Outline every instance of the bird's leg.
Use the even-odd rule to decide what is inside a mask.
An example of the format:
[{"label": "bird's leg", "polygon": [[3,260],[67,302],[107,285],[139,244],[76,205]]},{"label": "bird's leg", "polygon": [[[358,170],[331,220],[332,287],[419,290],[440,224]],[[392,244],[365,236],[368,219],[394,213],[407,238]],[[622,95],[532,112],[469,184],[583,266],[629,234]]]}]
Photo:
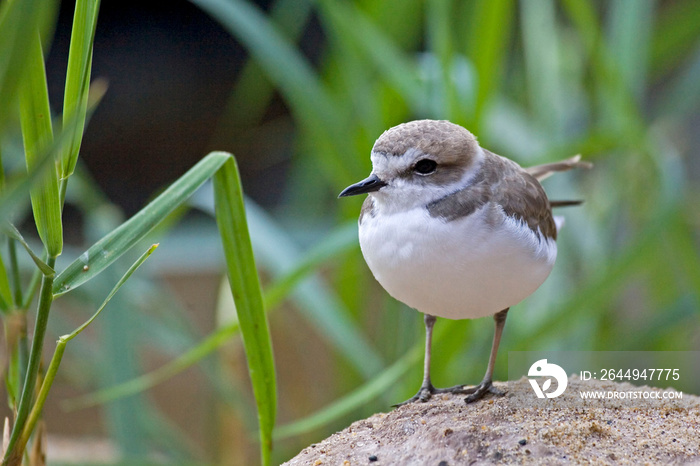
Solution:
[{"label": "bird's leg", "polygon": [[424,320],[426,333],[426,337],[424,363],[424,372],[423,381],[419,390],[413,397],[401,403],[394,405],[396,407],[401,406],[416,401],[427,402],[436,391],[431,382],[430,373],[432,339],[433,329],[436,319],[434,315],[425,314]]},{"label": "bird's leg", "polygon": [[472,387],[468,387],[464,385],[458,385],[453,387],[441,389],[435,389],[434,393],[468,394],[465,400],[468,403],[474,402],[483,397],[486,392],[490,392],[499,395],[503,395],[502,391],[495,389],[492,385],[492,378],[497,354],[503,329],[509,308],[507,308],[494,315],[495,327],[495,331],[488,365],[486,373],[482,381],[479,385]]},{"label": "bird's leg", "polygon": [[461,390],[459,393],[465,393],[469,395],[465,399],[465,403],[471,403],[480,399],[484,396],[487,391],[499,395],[504,395],[501,391],[492,386],[492,378],[497,355],[502,333],[509,308],[507,308],[494,315],[495,327],[495,331],[490,356],[486,373],[481,383],[474,387]]}]

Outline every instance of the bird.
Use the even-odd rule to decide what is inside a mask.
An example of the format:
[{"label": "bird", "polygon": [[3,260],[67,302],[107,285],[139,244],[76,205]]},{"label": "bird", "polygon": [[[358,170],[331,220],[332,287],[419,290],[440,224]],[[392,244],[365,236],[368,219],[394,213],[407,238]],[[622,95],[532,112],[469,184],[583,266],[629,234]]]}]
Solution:
[{"label": "bird", "polygon": [[[481,147],[473,134],[463,127],[445,120],[415,120],[387,129],[376,141],[371,151],[372,170],[368,178],[344,188],[338,198],[367,194],[359,216],[359,243],[364,258],[374,277],[392,297],[423,313],[426,336],[422,385],[416,395],[397,406],[419,401],[425,402],[438,393],[466,394],[465,403],[477,401],[487,393],[504,394],[493,386],[494,367],[508,311],[539,288],[551,272],[557,255],[556,238],[561,221],[552,214],[552,207],[576,205],[583,201],[550,201],[539,181],[555,173],[581,167],[590,169],[591,163],[581,161],[579,155],[561,161],[525,168],[513,161]],[[432,336],[436,318],[459,319],[474,319],[493,315],[495,330],[486,374],[477,386],[459,385],[448,388],[434,388],[430,375]]]}]

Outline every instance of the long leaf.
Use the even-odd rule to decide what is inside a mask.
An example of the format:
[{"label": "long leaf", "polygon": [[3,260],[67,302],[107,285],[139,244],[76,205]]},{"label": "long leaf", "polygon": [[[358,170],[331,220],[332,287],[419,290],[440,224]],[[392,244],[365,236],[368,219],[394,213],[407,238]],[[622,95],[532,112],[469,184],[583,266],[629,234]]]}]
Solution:
[{"label": "long leaf", "polygon": [[94,321],[104,309],[118,291],[138,268],[148,259],[158,246],[154,244],[136,260],[115,285],[94,314],[84,323],[69,334],[61,336],[58,341],[56,349],[44,378],[38,394],[37,399],[30,413],[24,428],[20,441],[22,445],[26,444],[34,430],[36,423],[40,417],[45,403],[61,362],[67,343],[78,335]]},{"label": "long leaf", "polygon": [[137,243],[161,221],[176,208],[180,205],[200,186],[218,170],[232,155],[222,152],[212,152],[203,159],[175,182],[155,199],[127,221],[101,239],[81,255],[57,276],[54,282],[53,291],[54,295],[58,296],[78,287],[101,272]]},{"label": "long leaf", "polygon": [[[24,82],[20,89],[20,114],[27,168],[29,172],[35,169],[39,162],[42,151],[50,146],[53,140],[53,135],[43,54],[39,35],[37,31],[32,39]],[[41,184],[30,191],[33,211],[36,227],[49,256],[54,258],[61,254],[63,245],[63,237],[57,171],[53,169],[47,171],[43,177]]]},{"label": "long leaf", "polygon": [[157,248],[159,244],[154,244],[137,259],[118,281],[94,314],[85,322],[70,334],[61,337],[62,341],[67,342],[73,339],[84,330],[95,320],[118,291],[131,276],[150,256]]},{"label": "long leaf", "polygon": [[71,142],[71,137],[78,125],[89,119],[99,104],[107,89],[105,81],[101,80],[96,80],[91,87],[86,117],[82,118],[76,115],[64,122],[60,130],[54,134],[53,142],[48,146],[43,148],[35,159],[32,170],[7,182],[4,190],[0,191],[0,222],[6,221],[22,212],[28,201],[30,191],[40,183],[48,171],[54,169],[54,160]]},{"label": "long leaf", "polygon": [[0,4],[0,133],[5,124],[15,112],[18,90],[22,82],[26,65],[31,58],[30,49],[38,28],[44,26],[53,19],[58,2],[54,0],[6,0]]},{"label": "long leaf", "polygon": [[68,61],[64,98],[63,117],[64,125],[73,118],[78,118],[78,123],[71,135],[71,144],[63,153],[61,160],[61,178],[65,179],[73,173],[77,161],[84,129],[88,103],[88,92],[91,72],[93,44],[100,2],[99,0],[77,0],[76,2]]},{"label": "long leaf", "polygon": [[51,276],[55,275],[54,270],[39,257],[32,250],[26,241],[17,229],[11,224],[0,225],[0,229],[5,235],[18,241],[24,248],[43,275],[47,276]]},{"label": "long leaf", "polygon": [[262,294],[246,220],[242,190],[235,160],[231,156],[214,176],[214,187],[216,218],[222,240],[230,285],[233,294],[258,412],[262,461],[264,465],[270,464],[272,448],[272,433],[275,421],[277,401],[276,394],[276,381],[271,341],[263,304]]},{"label": "long leaf", "polygon": [[47,152],[41,158],[32,171],[8,182],[6,188],[0,194],[0,222],[4,222],[8,221],[19,212],[23,211],[29,202],[29,193],[40,181],[44,176],[47,169],[53,169],[53,156]]}]

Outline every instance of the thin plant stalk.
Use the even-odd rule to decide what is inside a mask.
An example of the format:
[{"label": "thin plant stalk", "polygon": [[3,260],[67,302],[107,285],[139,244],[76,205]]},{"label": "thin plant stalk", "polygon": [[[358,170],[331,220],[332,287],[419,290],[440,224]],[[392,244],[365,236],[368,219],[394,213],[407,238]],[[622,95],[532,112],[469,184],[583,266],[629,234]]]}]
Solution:
[{"label": "thin plant stalk", "polygon": [[55,378],[63,356],[67,342],[63,336],[58,340],[56,349],[49,366],[44,376],[42,384],[34,406],[27,419],[16,447],[18,451],[23,452],[40,416],[51,387]]},{"label": "thin plant stalk", "polygon": [[[28,417],[37,380],[46,329],[53,298],[52,290],[54,278],[53,274],[43,275],[38,307],[37,316],[30,355],[25,379],[15,421],[2,465],[15,465],[21,462],[23,449],[19,448],[18,441],[23,430]],[[47,263],[52,269],[55,264],[55,258],[48,257]]]},{"label": "thin plant stalk", "polygon": [[16,250],[16,244],[14,239],[10,238],[9,241],[9,250],[10,262],[11,274],[13,283],[14,299],[15,305],[19,306],[23,301],[23,296],[20,278],[20,274]]},{"label": "thin plant stalk", "polygon": [[30,281],[24,294],[24,299],[20,305],[20,309],[26,310],[30,307],[31,301],[36,294],[36,292],[40,286],[42,274],[37,268],[32,275]]},{"label": "thin plant stalk", "polygon": [[137,260],[127,271],[117,283],[98,309],[93,316],[70,334],[61,336],[58,341],[54,354],[45,375],[36,401],[24,427],[16,448],[20,451],[23,451],[39,419],[50,390],[60,365],[67,343],[78,335],[94,321],[121,287],[155,250],[159,244],[154,244],[143,254]]}]

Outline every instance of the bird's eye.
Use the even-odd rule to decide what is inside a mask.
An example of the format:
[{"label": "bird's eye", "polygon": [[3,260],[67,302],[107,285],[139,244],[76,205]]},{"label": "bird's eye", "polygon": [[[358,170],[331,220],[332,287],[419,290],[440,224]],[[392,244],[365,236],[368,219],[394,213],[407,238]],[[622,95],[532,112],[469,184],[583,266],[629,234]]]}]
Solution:
[{"label": "bird's eye", "polygon": [[414,171],[419,174],[426,175],[434,172],[437,168],[437,164],[434,160],[426,159],[420,159],[414,166]]}]

